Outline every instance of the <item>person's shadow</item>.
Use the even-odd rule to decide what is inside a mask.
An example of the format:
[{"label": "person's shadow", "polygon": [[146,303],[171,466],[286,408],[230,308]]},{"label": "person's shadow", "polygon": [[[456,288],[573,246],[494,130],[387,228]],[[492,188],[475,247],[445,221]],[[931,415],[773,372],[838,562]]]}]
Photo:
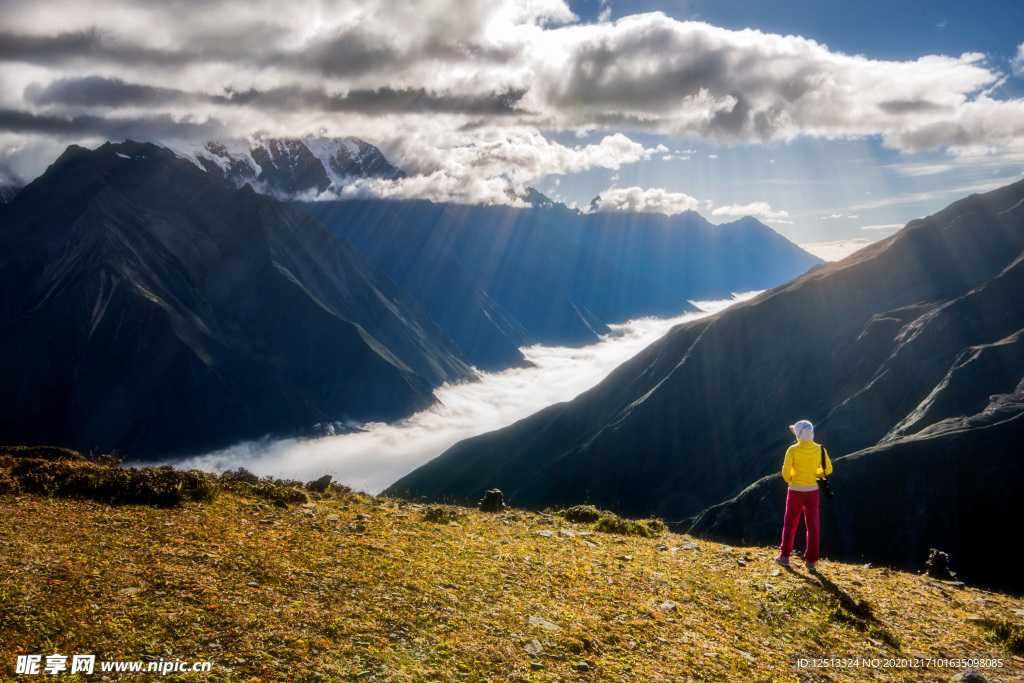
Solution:
[{"label": "person's shadow", "polygon": [[830,619],[850,624],[859,631],[868,633],[895,650],[900,650],[900,643],[884,623],[875,616],[869,603],[863,599],[856,599],[831,580],[815,569],[806,574],[795,571],[791,566],[782,568],[811,586],[825,592],[834,608],[830,614]]}]

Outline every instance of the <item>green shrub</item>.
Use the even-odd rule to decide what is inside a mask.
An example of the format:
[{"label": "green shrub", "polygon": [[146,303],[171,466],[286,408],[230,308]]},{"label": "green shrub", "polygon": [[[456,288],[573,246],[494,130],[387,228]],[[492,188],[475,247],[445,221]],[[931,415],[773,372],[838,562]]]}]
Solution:
[{"label": "green shrub", "polygon": [[658,538],[666,532],[666,525],[661,521],[656,519],[642,520],[627,520],[610,513],[605,513],[594,527],[596,531],[626,536],[636,536],[648,538]]},{"label": "green shrub", "polygon": [[142,504],[160,507],[173,507],[187,501],[211,501],[216,493],[216,484],[213,476],[196,470],[186,471],[163,468],[126,468],[89,462],[83,458],[77,459],[60,456],[55,459],[23,458],[16,460],[9,475],[21,492],[38,493],[59,497],[77,497],[115,504]]},{"label": "green shrub", "polygon": [[30,459],[54,462],[65,461],[86,461],[86,457],[76,451],[64,448],[49,446],[0,446],[0,455],[6,455],[18,460]]},{"label": "green shrub", "polygon": [[254,485],[260,483],[260,478],[255,474],[240,466],[237,470],[226,470],[221,473],[218,478],[221,483],[226,484],[250,484]]},{"label": "green shrub", "polygon": [[568,521],[576,523],[590,524],[599,521],[602,516],[602,512],[592,505],[578,505],[565,510],[561,515]]}]

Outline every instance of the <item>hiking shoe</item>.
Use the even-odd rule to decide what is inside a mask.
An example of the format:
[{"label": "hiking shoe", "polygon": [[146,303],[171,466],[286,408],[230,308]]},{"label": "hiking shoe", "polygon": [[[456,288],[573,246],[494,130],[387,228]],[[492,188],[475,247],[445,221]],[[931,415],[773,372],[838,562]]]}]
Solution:
[{"label": "hiking shoe", "polygon": [[805,566],[808,572],[816,572],[816,563],[812,562],[807,562],[806,561]]},{"label": "hiking shoe", "polygon": [[774,561],[779,565],[785,567],[790,567],[790,561],[788,557],[779,556]]}]

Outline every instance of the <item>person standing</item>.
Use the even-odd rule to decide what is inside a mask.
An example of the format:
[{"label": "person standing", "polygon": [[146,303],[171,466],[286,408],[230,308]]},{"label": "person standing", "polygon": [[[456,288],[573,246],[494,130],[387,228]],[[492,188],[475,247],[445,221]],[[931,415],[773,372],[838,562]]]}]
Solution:
[{"label": "person standing", "polygon": [[804,559],[808,571],[815,571],[815,565],[819,558],[819,489],[816,478],[828,476],[832,471],[832,465],[823,447],[815,443],[813,424],[806,420],[801,420],[790,427],[798,442],[787,450],[782,470],[782,477],[789,484],[780,553],[776,563],[788,567],[800,516],[803,512],[807,535]]}]

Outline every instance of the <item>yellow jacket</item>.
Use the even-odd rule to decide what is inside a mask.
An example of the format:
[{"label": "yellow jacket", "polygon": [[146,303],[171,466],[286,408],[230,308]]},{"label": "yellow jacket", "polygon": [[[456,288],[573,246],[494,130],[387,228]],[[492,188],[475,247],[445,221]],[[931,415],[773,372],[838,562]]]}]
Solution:
[{"label": "yellow jacket", "polygon": [[822,447],[812,441],[799,441],[794,445],[789,447],[786,453],[782,471],[782,478],[791,486],[814,486],[818,477],[827,476],[833,472],[831,463],[826,451],[825,456],[825,469],[823,473],[821,466]]}]

